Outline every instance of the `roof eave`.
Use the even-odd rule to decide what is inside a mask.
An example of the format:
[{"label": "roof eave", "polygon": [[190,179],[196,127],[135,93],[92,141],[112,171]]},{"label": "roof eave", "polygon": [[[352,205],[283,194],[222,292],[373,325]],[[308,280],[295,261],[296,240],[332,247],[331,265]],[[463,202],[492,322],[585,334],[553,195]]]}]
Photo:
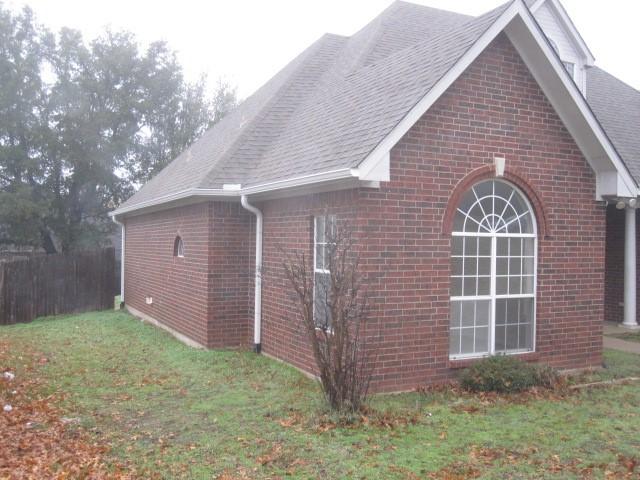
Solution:
[{"label": "roof eave", "polygon": [[240,185],[226,185],[221,189],[191,188],[143,202],[117,209],[109,213],[116,221],[126,216],[135,215],[166,208],[172,208],[190,202],[206,200],[238,201],[241,196],[263,194],[273,192],[285,192],[319,184],[340,188],[343,181],[350,181],[349,185],[354,186],[360,185],[371,187],[373,178],[362,178],[358,169],[350,168],[343,168],[285,179],[244,187]]},{"label": "roof eave", "polygon": [[148,210],[161,205],[169,205],[174,204],[186,199],[194,197],[216,197],[220,199],[235,197],[235,192],[230,192],[226,190],[218,189],[205,189],[193,188],[154,198],[152,200],[140,202],[130,206],[125,206],[108,213],[108,215],[116,220],[118,220],[125,216],[129,215],[142,210],[148,211]]}]

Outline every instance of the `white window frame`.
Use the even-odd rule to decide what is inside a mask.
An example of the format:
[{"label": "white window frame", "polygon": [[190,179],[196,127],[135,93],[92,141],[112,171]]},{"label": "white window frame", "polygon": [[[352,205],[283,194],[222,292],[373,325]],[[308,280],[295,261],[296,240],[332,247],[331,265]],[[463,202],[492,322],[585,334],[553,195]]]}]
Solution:
[{"label": "white window frame", "polygon": [[[577,65],[575,62],[567,61],[563,60],[562,62],[564,67],[570,75],[573,80],[577,79],[576,78],[576,75]],[[571,67],[571,71],[569,71],[569,67]]]},{"label": "white window frame", "polygon": [[[316,328],[320,329],[321,327],[317,325],[315,315],[316,317],[315,301],[316,303],[316,277],[318,274],[323,275],[330,275],[330,270],[326,268],[318,268],[318,261],[317,257],[318,247],[321,246],[323,251],[323,259],[326,258],[326,247],[329,243],[326,238],[326,226],[328,220],[333,226],[333,228],[337,228],[337,220],[336,215],[331,215],[317,215],[313,217],[313,222],[314,226],[313,231],[313,250],[314,266],[313,270],[314,274],[313,279],[313,307],[314,323],[316,323]],[[323,233],[323,242],[318,242],[318,223],[321,218],[324,222],[325,233]],[[326,267],[326,262],[322,262],[324,263],[323,267]],[[328,328],[329,332],[331,329],[330,324]]]},{"label": "white window frame", "polygon": [[179,258],[184,258],[184,242],[181,236],[179,234],[174,240],[174,257]]},{"label": "white window frame", "polygon": [[[452,232],[452,237],[463,237],[474,238],[483,237],[492,239],[491,248],[491,263],[490,294],[474,296],[450,296],[450,303],[456,301],[474,301],[491,300],[491,310],[489,316],[489,351],[485,353],[459,354],[449,355],[450,360],[460,360],[489,357],[496,355],[495,342],[496,316],[496,301],[502,299],[532,298],[533,302],[532,325],[532,345],[531,349],[500,351],[499,355],[516,355],[529,354],[536,351],[537,314],[537,289],[538,241],[537,220],[531,203],[525,194],[514,184],[498,179],[491,179],[492,181],[504,183],[514,190],[524,202],[531,216],[533,233],[529,234],[469,232]],[[514,294],[498,295],[496,291],[497,275],[496,271],[497,257],[497,238],[533,238],[534,242],[533,263],[533,294]],[[484,181],[480,181],[471,186],[469,191]],[[451,249],[450,259],[457,258]],[[451,316],[449,322],[449,333],[451,336]],[[450,282],[455,276],[450,274]],[[462,274],[464,278],[464,259]],[[456,205],[457,211],[461,212]]]}]

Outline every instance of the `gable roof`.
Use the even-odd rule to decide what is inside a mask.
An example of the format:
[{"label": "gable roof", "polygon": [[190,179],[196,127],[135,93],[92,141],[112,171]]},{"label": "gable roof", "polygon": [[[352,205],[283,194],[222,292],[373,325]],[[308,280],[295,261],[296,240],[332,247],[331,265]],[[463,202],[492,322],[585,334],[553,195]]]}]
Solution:
[{"label": "gable roof", "polygon": [[311,46],[171,163],[113,213],[117,215],[147,206],[202,193],[224,196],[240,186],[247,193],[286,184],[296,179],[308,179],[308,182],[355,176],[354,172],[397,128],[435,86],[517,0],[513,0],[477,18],[398,1],[352,37],[325,35]]}]

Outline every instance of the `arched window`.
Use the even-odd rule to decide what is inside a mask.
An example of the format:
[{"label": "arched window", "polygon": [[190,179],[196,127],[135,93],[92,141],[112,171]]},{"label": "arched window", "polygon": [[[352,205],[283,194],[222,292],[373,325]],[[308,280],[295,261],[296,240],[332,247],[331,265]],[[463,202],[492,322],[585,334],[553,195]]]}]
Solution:
[{"label": "arched window", "polygon": [[174,249],[173,253],[174,257],[184,257],[184,246],[182,238],[178,235],[175,239],[174,244]]},{"label": "arched window", "polygon": [[525,197],[510,184],[500,180],[489,180],[478,183],[465,193],[457,209],[452,232],[452,271],[451,294],[450,355],[453,359],[504,353],[516,353],[532,351],[534,347],[535,331],[535,303],[537,247],[536,223],[533,211]]}]

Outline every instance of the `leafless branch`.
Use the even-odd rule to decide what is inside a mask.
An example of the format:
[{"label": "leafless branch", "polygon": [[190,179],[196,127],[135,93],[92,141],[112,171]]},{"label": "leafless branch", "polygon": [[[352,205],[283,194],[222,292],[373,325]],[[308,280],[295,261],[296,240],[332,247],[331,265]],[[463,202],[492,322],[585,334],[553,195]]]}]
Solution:
[{"label": "leafless branch", "polygon": [[338,221],[334,229],[326,223],[324,259],[327,280],[321,281],[315,272],[313,262],[303,253],[288,254],[283,266],[285,275],[296,294],[299,314],[314,355],[323,391],[330,406],[338,411],[358,411],[367,397],[377,356],[369,344],[372,332],[367,332],[367,323],[370,307],[367,276],[363,275],[354,226],[350,221]]}]

